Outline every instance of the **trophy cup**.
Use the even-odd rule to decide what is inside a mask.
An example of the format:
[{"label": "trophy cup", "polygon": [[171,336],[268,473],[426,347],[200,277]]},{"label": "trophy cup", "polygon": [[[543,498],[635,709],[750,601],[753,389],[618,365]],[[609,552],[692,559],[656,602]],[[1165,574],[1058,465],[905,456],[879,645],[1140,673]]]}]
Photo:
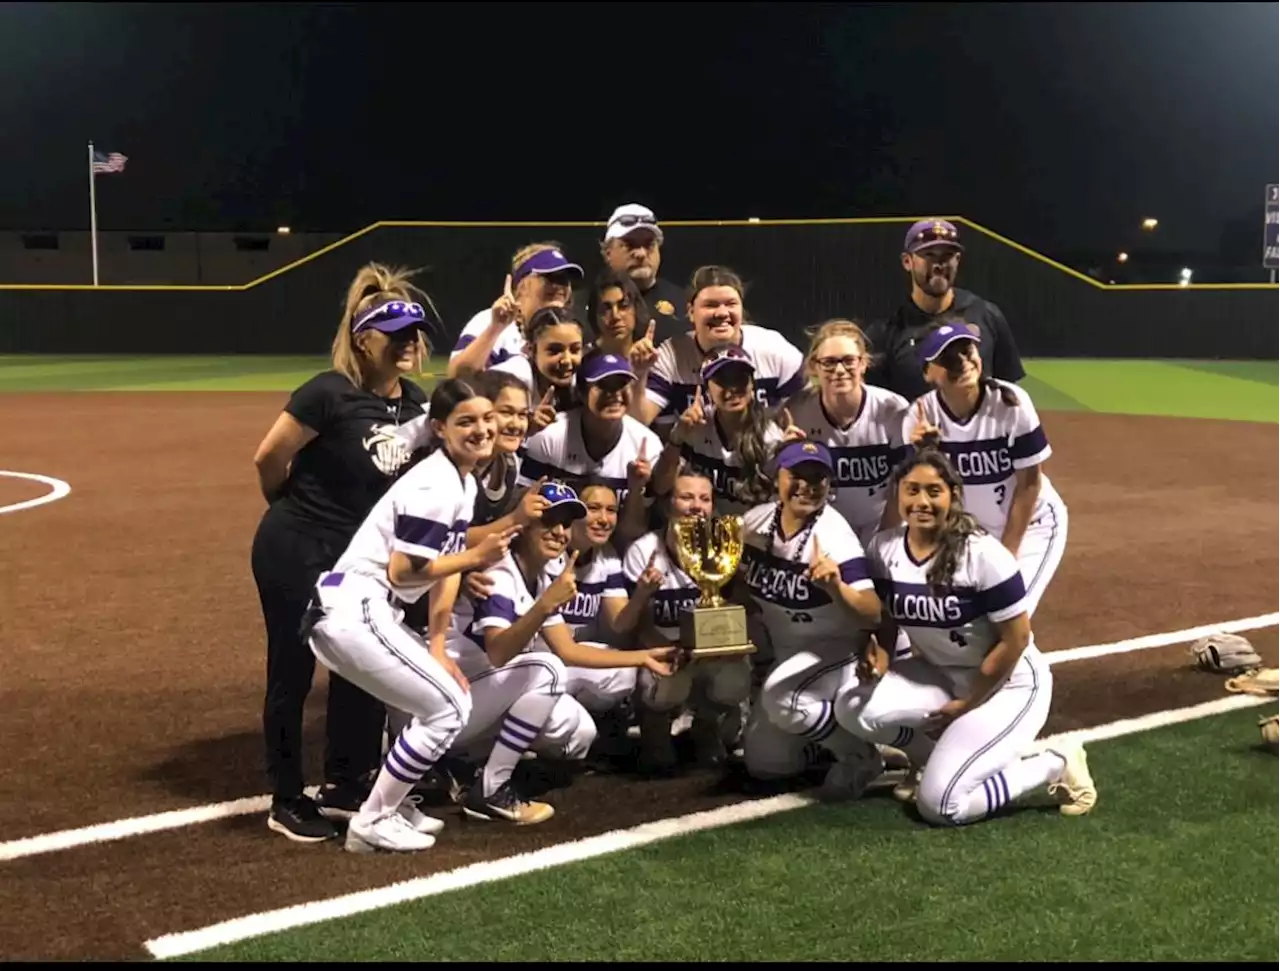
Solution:
[{"label": "trophy cup", "polygon": [[719,592],[736,574],[743,550],[743,521],[740,516],[694,517],[677,518],[674,522],[677,552],[681,567],[698,586],[701,595],[692,609],[686,608],[680,615],[680,645],[689,661],[754,654],[757,649],[749,639],[745,607],[727,603]]}]

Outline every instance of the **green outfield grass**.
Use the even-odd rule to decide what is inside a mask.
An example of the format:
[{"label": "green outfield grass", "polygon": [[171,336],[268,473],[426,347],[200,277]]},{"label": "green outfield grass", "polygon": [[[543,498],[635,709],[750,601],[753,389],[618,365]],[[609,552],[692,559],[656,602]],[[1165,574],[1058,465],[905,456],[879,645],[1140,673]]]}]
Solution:
[{"label": "green outfield grass", "polygon": [[[1276,422],[1278,411],[1278,368],[1275,362],[1040,359],[1026,361],[1028,376],[1023,383],[1041,411],[1089,411]],[[325,357],[235,356],[154,356],[148,357],[0,355],[0,392],[89,391],[266,391],[286,393],[329,365]],[[437,356],[425,369],[430,373],[443,373],[447,359]],[[434,379],[429,376],[418,379],[429,389]]]},{"label": "green outfield grass", "polygon": [[650,846],[203,952],[188,960],[283,961],[957,961],[1189,961],[1275,960],[1276,954],[1276,758],[1259,747],[1256,725],[1261,709],[1251,709],[1092,745],[1090,763],[1101,793],[1094,815],[1067,819],[1052,809],[1026,809],[980,825],[948,830],[926,827],[887,795],[845,805],[794,810],[761,820],[673,839]]}]

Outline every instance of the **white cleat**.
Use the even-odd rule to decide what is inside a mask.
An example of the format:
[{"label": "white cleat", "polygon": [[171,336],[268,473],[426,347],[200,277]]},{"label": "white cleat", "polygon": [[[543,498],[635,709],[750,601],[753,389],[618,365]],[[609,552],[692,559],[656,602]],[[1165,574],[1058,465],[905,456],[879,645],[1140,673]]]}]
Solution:
[{"label": "white cleat", "polygon": [[913,803],[916,799],[921,778],[922,770],[909,770],[905,778],[893,787],[892,795],[897,801],[905,803]]},{"label": "white cleat", "polygon": [[399,813],[414,830],[421,834],[433,836],[439,834],[445,827],[444,821],[426,814],[422,812],[417,808],[421,801],[422,796],[410,795],[399,807]]},{"label": "white cleat", "polygon": [[356,853],[394,852],[414,852],[429,849],[435,844],[435,836],[418,832],[399,810],[392,810],[375,817],[367,817],[359,813],[350,820],[344,847],[346,851]]},{"label": "white cleat", "polygon": [[1066,764],[1060,778],[1049,785],[1049,794],[1058,799],[1060,813],[1064,815],[1077,816],[1088,814],[1097,803],[1097,790],[1088,768],[1086,752],[1079,742],[1066,742],[1048,749],[1063,758]]}]

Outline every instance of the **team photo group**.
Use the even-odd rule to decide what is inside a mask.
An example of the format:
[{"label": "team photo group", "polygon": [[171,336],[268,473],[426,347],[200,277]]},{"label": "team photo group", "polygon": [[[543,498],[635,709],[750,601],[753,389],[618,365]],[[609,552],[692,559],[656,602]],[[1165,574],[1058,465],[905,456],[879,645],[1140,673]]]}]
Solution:
[{"label": "team photo group", "polygon": [[[649,208],[627,203],[610,216],[593,273],[551,241],[527,244],[494,271],[496,292],[450,341],[429,297],[404,270],[371,262],[351,282],[328,368],[296,389],[259,444],[254,461],[266,505],[250,556],[266,629],[267,664],[263,724],[272,831],[302,843],[342,839],[349,852],[419,852],[446,838],[444,821],[423,811],[423,787],[447,786],[461,810],[458,824],[532,825],[552,818],[554,806],[522,790],[520,762],[535,758],[576,771],[622,766],[647,776],[729,769],[766,784],[824,770],[818,798],[855,801],[893,770],[892,795],[915,809],[923,825],[966,825],[1028,805],[1055,805],[1064,816],[1088,814],[1098,797],[1081,745],[1038,741],[1053,702],[1053,673],[1035,644],[1034,617],[1066,550],[1069,511],[1042,468],[1051,453],[1008,326],[995,304],[955,286],[964,249],[955,225],[940,219],[915,223],[903,239],[904,305],[887,319],[794,322],[804,342],[751,322],[744,284],[730,267],[707,263],[680,286],[660,277],[664,231]],[[730,550],[720,596],[745,618],[743,650],[691,652],[689,616],[705,598],[698,553]],[[304,780],[303,711],[319,662],[328,672],[323,780]],[[414,379],[449,348],[448,364],[428,395]]]}]

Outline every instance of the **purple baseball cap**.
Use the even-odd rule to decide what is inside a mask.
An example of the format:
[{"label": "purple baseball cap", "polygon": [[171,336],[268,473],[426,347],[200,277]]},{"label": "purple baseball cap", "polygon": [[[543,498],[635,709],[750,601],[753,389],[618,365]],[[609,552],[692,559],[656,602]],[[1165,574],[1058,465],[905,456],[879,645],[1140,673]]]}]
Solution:
[{"label": "purple baseball cap", "polygon": [[408,301],[394,300],[378,305],[353,319],[352,328],[353,334],[369,329],[374,329],[384,333],[393,333],[409,327],[424,329],[425,311],[421,304]]},{"label": "purple baseball cap", "polygon": [[724,345],[713,349],[705,359],[700,370],[701,379],[705,382],[723,368],[734,365],[746,368],[754,374],[756,370],[751,355],[738,345]]},{"label": "purple baseball cap", "polygon": [[573,273],[580,280],[584,278],[584,272],[581,266],[570,262],[559,249],[540,250],[532,255],[517,267],[512,274],[512,284],[513,288],[528,276],[533,274],[546,275],[566,271]]},{"label": "purple baseball cap", "polygon": [[832,456],[828,448],[820,442],[803,440],[790,442],[779,451],[777,457],[777,467],[789,469],[805,463],[816,463],[825,467],[834,476],[834,464]]},{"label": "purple baseball cap", "polygon": [[959,340],[969,340],[981,344],[980,337],[976,330],[967,325],[953,325],[947,324],[928,332],[917,344],[917,351],[920,362],[923,365],[933,361],[951,344]]},{"label": "purple baseball cap", "polygon": [[611,376],[625,376],[633,380],[636,376],[628,359],[614,354],[600,354],[598,355],[589,355],[583,362],[577,373],[578,380],[587,384],[592,384]]},{"label": "purple baseball cap", "polygon": [[907,232],[903,247],[905,253],[917,253],[930,248],[949,247],[963,252],[964,248],[959,242],[958,230],[950,221],[935,219],[926,219],[914,223]]}]

